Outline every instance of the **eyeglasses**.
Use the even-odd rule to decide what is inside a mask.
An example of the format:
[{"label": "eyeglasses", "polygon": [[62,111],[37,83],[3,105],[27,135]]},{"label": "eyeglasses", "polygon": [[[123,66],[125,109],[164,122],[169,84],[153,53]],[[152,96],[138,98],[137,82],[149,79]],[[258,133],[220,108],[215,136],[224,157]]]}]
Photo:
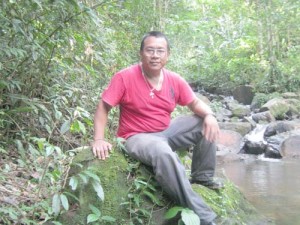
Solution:
[{"label": "eyeglasses", "polygon": [[145,55],[148,56],[152,56],[156,53],[159,57],[163,57],[165,56],[167,51],[164,49],[147,48],[146,48],[144,51]]}]

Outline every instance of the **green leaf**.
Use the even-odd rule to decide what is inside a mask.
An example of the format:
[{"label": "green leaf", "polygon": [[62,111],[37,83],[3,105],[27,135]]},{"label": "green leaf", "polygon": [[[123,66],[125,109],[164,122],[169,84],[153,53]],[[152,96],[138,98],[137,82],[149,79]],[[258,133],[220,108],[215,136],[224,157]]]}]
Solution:
[{"label": "green leaf", "polygon": [[91,204],[89,204],[89,208],[92,210],[93,214],[97,215],[99,218],[101,216],[101,212],[98,208]]},{"label": "green leaf", "polygon": [[47,146],[46,149],[46,156],[50,156],[54,151],[54,146],[50,145],[51,146]]},{"label": "green leaf", "polygon": [[94,214],[89,214],[87,218],[87,223],[95,222],[95,221],[99,220],[99,216],[98,216]]},{"label": "green leaf", "polygon": [[39,9],[42,9],[42,5],[40,1],[36,0],[32,0],[41,8]]},{"label": "green leaf", "polygon": [[60,213],[61,209],[60,208],[61,204],[60,197],[58,193],[57,193],[53,196],[52,201],[52,209],[54,213],[56,216]]},{"label": "green leaf", "polygon": [[60,111],[56,110],[55,111],[55,118],[58,120],[60,120],[62,116],[62,113]]},{"label": "green leaf", "polygon": [[174,217],[178,214],[178,212],[183,210],[183,207],[180,207],[177,206],[170,208],[166,213],[164,217],[167,219],[170,219]]},{"label": "green leaf", "polygon": [[80,129],[79,122],[80,121],[76,120],[71,124],[70,131],[72,132],[76,132],[74,133],[79,132],[80,132]]},{"label": "green leaf", "polygon": [[83,173],[87,175],[92,178],[94,179],[92,180],[98,181],[100,184],[100,178],[93,172],[89,170],[85,170]]},{"label": "green leaf", "polygon": [[152,201],[154,203],[160,206],[162,206],[161,202],[160,201],[156,196],[151,193],[147,191],[143,191],[143,194],[149,197]]},{"label": "green leaf", "polygon": [[70,179],[69,184],[70,185],[72,190],[76,190],[78,185],[78,179],[76,177],[72,176]]},{"label": "green leaf", "polygon": [[85,134],[86,134],[86,129],[84,125],[81,121],[78,121],[79,128],[82,133]]},{"label": "green leaf", "polygon": [[15,142],[17,146],[18,151],[23,159],[24,157],[25,159],[25,150],[23,144],[20,140],[15,140]]},{"label": "green leaf", "polygon": [[79,202],[79,201],[78,197],[69,192],[64,192],[64,194],[68,196],[73,198],[74,199]]},{"label": "green leaf", "polygon": [[92,184],[94,188],[94,189],[97,193],[98,197],[103,201],[104,201],[104,193],[103,189],[101,185],[98,181],[93,180]]},{"label": "green leaf", "polygon": [[72,121],[68,120],[66,121],[65,121],[62,125],[60,129],[60,133],[63,134],[64,134],[68,131],[70,130],[71,122]]},{"label": "green leaf", "polygon": [[104,216],[100,218],[103,220],[109,222],[115,222],[116,220],[116,219],[110,216]]},{"label": "green leaf", "polygon": [[195,212],[189,209],[185,208],[186,209],[183,209],[181,213],[182,221],[183,221],[185,225],[200,225],[200,220],[199,216],[195,214]]},{"label": "green leaf", "polygon": [[61,194],[60,197],[61,202],[65,210],[69,210],[69,203],[67,197],[63,194]]},{"label": "green leaf", "polygon": [[84,184],[87,184],[89,179],[88,178],[86,175],[80,173],[80,174],[77,175],[82,179],[82,180]]}]

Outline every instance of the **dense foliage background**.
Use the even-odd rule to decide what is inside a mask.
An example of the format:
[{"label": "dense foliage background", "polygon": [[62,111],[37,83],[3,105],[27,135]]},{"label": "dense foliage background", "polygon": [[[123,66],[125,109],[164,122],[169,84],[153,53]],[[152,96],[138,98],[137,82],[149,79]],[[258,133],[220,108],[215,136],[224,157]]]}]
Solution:
[{"label": "dense foliage background", "polygon": [[[99,95],[113,74],[120,69],[138,61],[138,52],[141,38],[145,32],[152,30],[161,30],[167,34],[172,44],[169,68],[179,73],[191,82],[197,82],[203,89],[227,92],[235,86],[242,84],[252,84],[258,92],[268,93],[300,90],[300,84],[300,49],[299,14],[300,2],[296,0],[156,0],[150,1],[140,0],[0,0],[0,150],[1,155],[0,192],[0,222],[9,224],[17,223],[28,224],[55,218],[55,206],[51,200],[54,195],[60,192],[61,202],[66,210],[65,198],[61,191],[65,186],[68,166],[69,150],[84,145],[88,145],[92,134],[92,117]],[[15,197],[7,199],[7,195]],[[112,133],[110,128],[108,135]]]}]

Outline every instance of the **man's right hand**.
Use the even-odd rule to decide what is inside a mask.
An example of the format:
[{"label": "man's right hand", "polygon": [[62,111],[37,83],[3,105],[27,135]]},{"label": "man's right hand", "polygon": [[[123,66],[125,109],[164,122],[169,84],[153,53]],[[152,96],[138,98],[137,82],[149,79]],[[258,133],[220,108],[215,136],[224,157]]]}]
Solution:
[{"label": "man's right hand", "polygon": [[109,157],[109,151],[111,151],[113,145],[106,141],[101,139],[100,141],[100,139],[98,140],[93,141],[92,145],[93,155],[99,159],[100,159],[104,160]]}]

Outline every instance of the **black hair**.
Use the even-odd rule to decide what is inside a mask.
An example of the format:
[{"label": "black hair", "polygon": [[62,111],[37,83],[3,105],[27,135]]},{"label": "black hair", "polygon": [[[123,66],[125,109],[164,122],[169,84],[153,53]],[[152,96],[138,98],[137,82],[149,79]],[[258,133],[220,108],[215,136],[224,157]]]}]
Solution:
[{"label": "black hair", "polygon": [[142,51],[144,47],[144,45],[145,39],[152,36],[158,38],[164,38],[166,40],[167,44],[167,50],[170,51],[170,44],[168,39],[165,34],[159,31],[151,31],[147,33],[146,33],[143,38],[141,42],[140,51]]}]

